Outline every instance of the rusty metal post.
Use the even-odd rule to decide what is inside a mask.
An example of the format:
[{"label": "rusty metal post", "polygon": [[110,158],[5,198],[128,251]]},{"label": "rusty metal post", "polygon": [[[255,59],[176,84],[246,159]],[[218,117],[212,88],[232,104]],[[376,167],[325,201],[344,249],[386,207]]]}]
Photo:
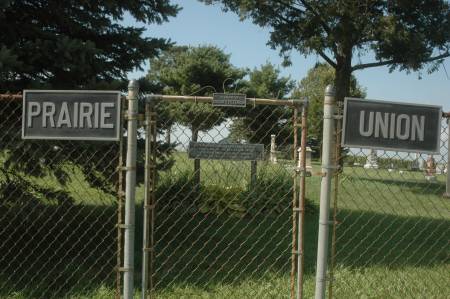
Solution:
[{"label": "rusty metal post", "polygon": [[[295,280],[297,252],[297,215],[298,211],[297,202],[297,187],[298,173],[299,172],[295,171],[293,181],[293,199],[292,203],[293,209],[292,234],[292,249],[291,262],[290,285],[290,298],[293,299],[295,298]],[[297,121],[298,115],[298,109],[294,106],[293,113],[293,130],[294,138],[293,149],[293,153],[294,167],[297,163],[297,147],[298,139],[297,135],[298,131],[298,125]]]},{"label": "rusty metal post", "polygon": [[300,169],[296,172],[300,172],[300,191],[298,201],[299,201],[298,208],[299,215],[298,226],[298,243],[297,272],[297,299],[303,299],[303,287],[304,265],[304,222],[305,215],[306,177],[307,173],[306,166],[306,155],[307,133],[307,121],[308,103],[309,102],[305,101],[302,107],[301,136],[301,146],[300,165]]},{"label": "rusty metal post", "polygon": [[142,299],[149,299],[154,297],[153,269],[154,255],[154,230],[156,197],[155,199],[156,181],[156,118],[157,116],[154,108],[155,102],[151,102],[147,101],[145,107],[145,129],[146,133],[145,152],[145,188],[144,203],[143,232],[143,247],[142,270]]}]

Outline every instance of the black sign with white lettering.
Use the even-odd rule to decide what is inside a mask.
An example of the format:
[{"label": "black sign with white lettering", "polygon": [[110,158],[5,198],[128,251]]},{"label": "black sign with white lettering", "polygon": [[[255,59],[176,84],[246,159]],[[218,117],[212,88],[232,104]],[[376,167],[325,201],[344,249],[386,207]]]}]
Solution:
[{"label": "black sign with white lettering", "polygon": [[213,95],[212,106],[225,107],[246,107],[246,96],[245,94],[235,93],[214,93]]},{"label": "black sign with white lettering", "polygon": [[351,98],[345,99],[342,145],[348,147],[371,148],[389,150],[428,153],[439,153],[440,145],[440,136],[442,112],[442,108],[437,106],[399,103]]},{"label": "black sign with white lettering", "polygon": [[119,140],[120,124],[120,92],[116,91],[62,91],[26,90],[23,93],[22,139],[50,139],[73,140],[91,140],[114,141]]},{"label": "black sign with white lettering", "polygon": [[249,144],[227,143],[216,143],[194,142],[190,142],[189,145],[188,156],[192,159],[200,159],[223,160],[263,160],[264,154],[264,144]]}]

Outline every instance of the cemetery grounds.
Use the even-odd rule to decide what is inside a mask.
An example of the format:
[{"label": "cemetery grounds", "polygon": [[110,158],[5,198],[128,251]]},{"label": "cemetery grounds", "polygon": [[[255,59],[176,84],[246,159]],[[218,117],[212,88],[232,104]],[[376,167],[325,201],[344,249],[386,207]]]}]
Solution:
[{"label": "cemetery grounds", "polygon": [[[250,161],[202,161],[201,200],[198,208],[202,213],[188,212],[175,200],[171,209],[156,215],[161,222],[160,231],[170,231],[175,222],[183,224],[178,232],[161,238],[161,251],[156,257],[156,298],[245,298],[249,297],[289,298],[289,283],[292,216],[292,161],[280,160],[276,166],[267,161],[258,163],[258,182],[253,196],[249,196]],[[422,172],[400,171],[389,172],[385,169],[365,169],[346,165],[340,177],[337,220],[337,236],[333,288],[335,298],[446,298],[450,294],[449,255],[450,200],[440,196],[445,190],[445,175],[438,175],[438,182],[432,183],[425,180]],[[23,298],[40,298],[51,290],[58,290],[60,280],[77,282],[70,288],[62,290],[67,298],[114,298],[114,274],[107,271],[115,264],[114,245],[107,250],[97,250],[105,243],[115,243],[115,230],[106,229],[116,221],[114,198],[88,186],[81,171],[75,169],[68,188],[79,203],[90,207],[89,212],[84,212],[79,216],[105,219],[86,230],[102,235],[99,244],[89,244],[86,249],[92,253],[88,258],[96,264],[96,269],[80,269],[73,259],[58,266],[60,275],[45,275],[45,266],[37,262],[27,269],[18,265],[13,277],[0,276],[0,298],[16,299]],[[314,292],[320,176],[314,175],[307,178],[307,203],[305,225],[305,275],[304,290],[305,298],[311,298]],[[175,163],[171,170],[161,173],[158,185],[158,200],[164,200],[164,196],[180,194],[187,190],[194,165],[187,157],[186,153],[174,153]],[[143,186],[138,188],[136,265],[140,265]],[[260,194],[266,199],[262,206],[246,205],[243,198],[258,198]],[[28,178],[38,184],[58,183],[54,177]],[[99,271],[99,281],[83,279],[83,271]],[[37,252],[40,248],[39,238],[29,241]],[[313,173],[320,170],[319,162],[313,162]],[[140,271],[136,271],[136,288],[139,288]],[[180,250],[180,242],[185,242],[186,250]],[[158,265],[158,258],[165,263]],[[140,298],[139,290],[134,298]]]}]

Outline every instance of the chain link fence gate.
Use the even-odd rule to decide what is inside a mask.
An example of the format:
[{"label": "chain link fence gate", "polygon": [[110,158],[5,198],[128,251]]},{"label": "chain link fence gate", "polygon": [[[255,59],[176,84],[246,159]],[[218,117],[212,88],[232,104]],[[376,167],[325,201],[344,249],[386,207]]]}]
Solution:
[{"label": "chain link fence gate", "polygon": [[[147,160],[146,188],[144,192],[143,281],[142,287],[147,298],[288,298],[290,293],[294,295],[294,282],[297,251],[297,221],[303,210],[298,206],[300,177],[305,174],[304,167],[298,167],[298,143],[301,101],[281,100],[247,99],[247,108],[223,107],[212,107],[211,97],[165,96],[147,96],[146,118]],[[226,152],[245,144],[263,144],[264,156],[263,160],[238,158]],[[207,146],[215,146],[211,159],[197,159],[191,151],[196,142]]]},{"label": "chain link fence gate", "polygon": [[[441,149],[439,155],[431,155],[378,150],[374,151],[352,148],[341,152],[339,147],[335,147],[338,159],[343,166],[334,178],[334,201],[332,205],[333,231],[332,230],[330,280],[328,294],[330,298],[448,298],[450,291],[449,259],[450,255],[450,199],[442,195],[447,192],[446,187],[449,146],[449,129],[447,120],[443,120],[441,132]],[[336,134],[336,144],[340,144],[341,126],[338,120]],[[343,107],[338,107],[339,115]]]},{"label": "chain link fence gate", "polygon": [[21,140],[22,96],[0,95],[0,102],[0,298],[112,298],[118,294],[114,284],[120,284],[120,277],[116,272],[116,265],[120,265],[120,247],[117,239],[118,206],[117,192],[120,188],[120,173],[118,169],[121,153],[121,142],[97,142],[30,140]]}]

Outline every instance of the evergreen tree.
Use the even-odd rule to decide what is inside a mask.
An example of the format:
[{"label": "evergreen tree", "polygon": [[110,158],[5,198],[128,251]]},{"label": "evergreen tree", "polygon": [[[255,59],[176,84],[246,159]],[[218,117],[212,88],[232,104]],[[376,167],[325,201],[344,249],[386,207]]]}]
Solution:
[{"label": "evergreen tree", "polygon": [[16,92],[26,88],[41,87],[59,89],[89,88],[103,82],[110,83],[119,80],[125,80],[127,72],[140,67],[145,60],[156,56],[170,45],[170,41],[159,38],[143,37],[144,28],[124,25],[124,16],[128,14],[137,21],[147,24],[161,23],[176,15],[179,9],[176,5],[171,5],[169,0],[127,0],[89,1],[71,0],[67,1],[53,0],[36,0],[32,1],[16,0],[7,0],[0,3],[0,22],[2,29],[2,37],[0,41],[0,91]]},{"label": "evergreen tree", "polygon": [[[146,24],[161,23],[176,15],[179,8],[166,0],[81,1],[77,0],[62,1],[56,0],[15,1],[7,0],[0,3],[0,22],[2,30],[2,37],[0,41],[0,92],[17,92],[27,88],[77,89],[92,88],[125,90],[126,86],[126,74],[134,68],[139,67],[144,60],[159,55],[161,51],[172,45],[168,40],[143,37],[144,28],[123,25],[125,13],[135,20]],[[22,105],[20,101],[1,100],[0,105],[0,128],[3,133],[0,142],[0,200],[20,201],[32,197],[70,201],[69,194],[65,191],[54,192],[49,189],[45,189],[29,180],[29,176],[41,176],[52,172],[63,187],[70,179],[71,166],[81,168],[89,185],[110,193],[115,193],[114,177],[117,173],[117,144],[102,142],[86,142],[21,140],[20,132]],[[157,154],[161,163],[170,168],[169,150],[166,145],[158,147],[165,151]],[[13,190],[21,190],[22,194],[11,195]],[[139,148],[143,149],[143,139],[139,138]]]},{"label": "evergreen tree", "polygon": [[[240,110],[233,110],[233,116],[240,116],[234,120],[231,129],[231,139],[235,141],[239,141],[243,140],[250,143],[262,143],[266,145],[270,145],[270,135],[274,133],[277,137],[277,144],[288,144],[292,142],[289,137],[291,136],[290,126],[286,125],[291,119],[292,114],[289,108],[281,106],[256,106],[252,108],[250,107],[244,111]],[[263,98],[284,99],[292,90],[294,83],[289,77],[280,77],[280,70],[270,63],[266,63],[258,69],[256,68],[249,73],[249,79],[241,83],[240,91],[244,93],[250,98],[254,97]]]}]

